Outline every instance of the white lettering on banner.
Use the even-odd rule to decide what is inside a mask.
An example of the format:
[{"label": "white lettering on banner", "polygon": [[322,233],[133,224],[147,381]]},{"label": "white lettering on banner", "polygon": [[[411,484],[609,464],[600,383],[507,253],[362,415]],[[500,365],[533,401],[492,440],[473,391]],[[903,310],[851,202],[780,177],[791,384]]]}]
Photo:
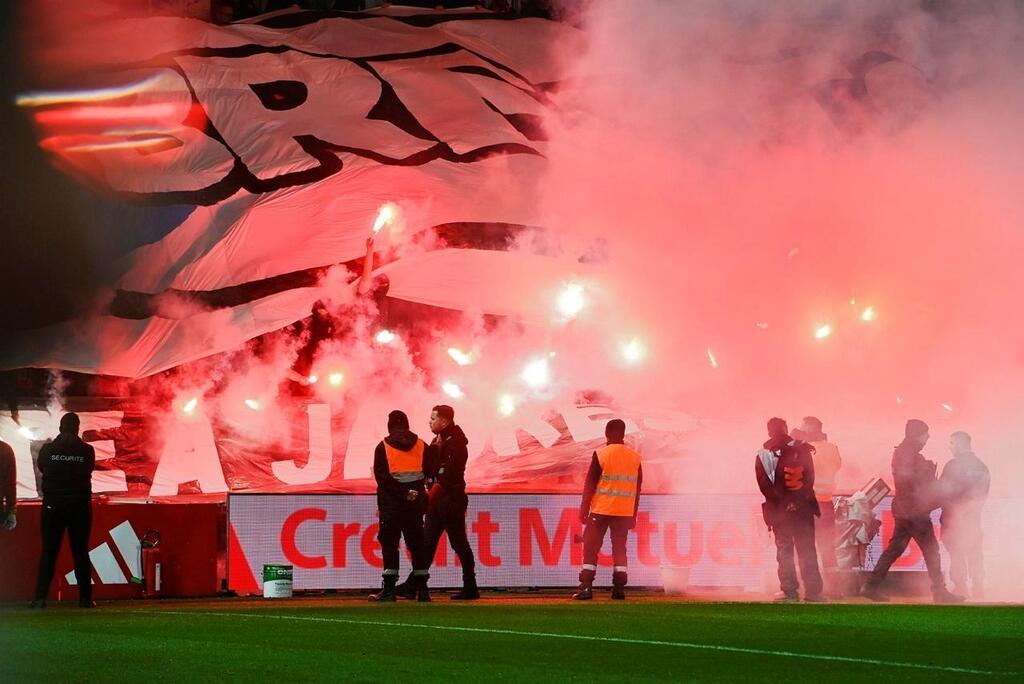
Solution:
[{"label": "white lettering on banner", "polygon": [[166,431],[167,440],[159,460],[150,491],[151,496],[177,496],[179,485],[196,480],[202,493],[224,492],[228,491],[210,423],[204,413],[188,419],[179,419],[184,424]]},{"label": "white lettering on banner", "polygon": [[[7,416],[0,417],[0,439],[10,444],[15,453],[17,474],[17,498],[33,498],[38,496],[34,460],[42,443],[53,439],[58,433],[61,410],[56,407],[53,411],[29,410],[20,412],[20,426]],[[81,433],[84,437],[87,431],[101,431],[118,427],[123,419],[124,411],[102,411],[98,412],[79,412]],[[116,469],[95,470],[92,477],[92,492],[97,493],[127,491],[127,481],[124,471]],[[113,439],[103,439],[89,442],[94,449],[97,463],[113,458],[115,454],[115,445]],[[55,459],[68,461],[85,459],[68,455],[54,455]]]},{"label": "white lettering on banner", "polygon": [[309,430],[308,435],[309,452],[306,466],[299,467],[294,460],[272,462],[271,468],[274,475],[282,482],[292,485],[304,485],[324,481],[330,473],[333,459],[331,428],[331,410],[328,404],[308,404],[307,409]]},{"label": "white lettering on banner", "polygon": [[[244,495],[231,495],[230,520],[242,555],[232,554],[228,563],[247,563],[258,583],[262,566],[268,563],[290,563],[295,567],[294,582],[295,589],[356,588],[375,586],[382,570],[375,497],[367,495]],[[665,575],[688,571],[690,585],[761,588],[766,571],[771,571],[770,539],[760,518],[760,498],[742,495],[652,495],[642,498],[636,531],[629,536],[628,549],[631,585],[662,586]],[[573,584],[582,562],[581,525],[578,519],[578,495],[472,495],[466,525],[476,557],[479,582],[487,586],[563,586]],[[431,572],[433,585],[454,586],[461,582],[461,570],[448,545],[441,545]],[[599,581],[611,580],[611,556],[602,552],[599,561]]]}]

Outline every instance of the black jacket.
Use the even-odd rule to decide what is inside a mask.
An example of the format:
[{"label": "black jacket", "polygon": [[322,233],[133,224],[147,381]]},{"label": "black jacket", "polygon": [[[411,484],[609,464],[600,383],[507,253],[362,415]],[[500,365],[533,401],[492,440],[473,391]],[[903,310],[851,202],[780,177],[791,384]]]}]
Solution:
[{"label": "black jacket", "polygon": [[956,456],[944,466],[939,482],[940,493],[942,498],[942,512],[941,521],[944,527],[961,523],[979,528],[981,521],[981,513],[990,488],[990,472],[986,465],[972,453]]},{"label": "black jacket", "polygon": [[428,449],[428,475],[436,480],[441,489],[440,495],[442,498],[463,497],[466,489],[465,472],[468,459],[468,440],[463,431],[458,425],[451,424],[436,436]]},{"label": "black jacket", "polygon": [[936,464],[932,461],[925,459],[914,442],[906,440],[895,448],[892,460],[892,468],[895,490],[892,506],[893,517],[907,519],[928,517],[931,511],[940,506],[936,474]]},{"label": "black jacket", "polygon": [[87,444],[76,435],[62,434],[52,441],[44,444],[40,450],[37,463],[42,475],[42,492],[44,503],[87,503],[91,496],[91,478],[95,465],[95,453],[93,447]]},{"label": "black jacket", "polygon": [[[399,512],[422,512],[426,505],[425,479],[419,479],[412,482],[400,482],[393,477],[390,471],[385,448],[385,443],[398,450],[407,452],[413,449],[419,440],[417,435],[406,429],[391,434],[378,444],[375,451],[373,471],[377,486],[377,502],[380,513]],[[409,491],[417,491],[417,496],[412,502],[408,498]],[[424,450],[424,461],[427,454]]]},{"label": "black jacket", "polygon": [[765,441],[763,447],[778,457],[773,481],[769,477],[759,456],[755,458],[755,473],[759,488],[765,499],[764,509],[766,522],[771,523],[772,516],[781,513],[793,513],[821,515],[813,490],[814,482],[813,448],[805,442],[786,438]]}]

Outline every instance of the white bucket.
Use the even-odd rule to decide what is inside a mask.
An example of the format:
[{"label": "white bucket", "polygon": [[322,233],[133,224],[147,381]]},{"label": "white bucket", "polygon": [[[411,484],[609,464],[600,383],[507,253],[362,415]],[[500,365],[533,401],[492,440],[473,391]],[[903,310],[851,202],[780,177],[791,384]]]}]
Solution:
[{"label": "white bucket", "polygon": [[293,580],[292,582],[293,569],[293,565],[272,564],[268,564],[263,566],[263,596],[266,598],[289,598],[293,596]]}]

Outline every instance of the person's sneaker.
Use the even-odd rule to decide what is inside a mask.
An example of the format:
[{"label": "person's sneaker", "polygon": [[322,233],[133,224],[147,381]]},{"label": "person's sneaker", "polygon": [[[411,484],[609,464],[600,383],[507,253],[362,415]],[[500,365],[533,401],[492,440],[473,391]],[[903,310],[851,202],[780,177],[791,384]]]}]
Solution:
[{"label": "person's sneaker", "polygon": [[889,597],[881,592],[878,587],[870,586],[865,585],[861,592],[862,596],[874,602],[889,602]]},{"label": "person's sneaker", "polygon": [[783,593],[774,597],[773,602],[778,603],[794,603],[799,601],[798,595],[794,594],[789,594]]},{"label": "person's sneaker", "polygon": [[407,580],[395,586],[394,592],[396,596],[404,599],[413,600],[417,600],[417,591],[414,582]]},{"label": "person's sneaker", "polygon": [[825,596],[820,593],[818,594],[808,595],[804,597],[804,602],[817,603],[822,603],[826,601]]},{"label": "person's sneaker", "polygon": [[624,589],[620,587],[614,587],[611,592],[611,599],[616,600],[626,600],[626,595]]},{"label": "person's sneaker", "polygon": [[34,599],[29,605],[29,609],[45,609],[47,606],[45,599]]},{"label": "person's sneaker", "polygon": [[92,600],[79,600],[79,608],[95,608],[97,604]]},{"label": "person's sneaker", "polygon": [[450,600],[455,601],[468,601],[477,600],[481,597],[478,589],[470,587],[471,588],[464,588],[455,594],[451,595]]},{"label": "person's sneaker", "polygon": [[951,592],[946,589],[941,589],[943,590],[933,592],[933,599],[936,604],[953,604],[965,602],[965,597]]},{"label": "person's sneaker", "polygon": [[592,587],[581,587],[570,597],[574,600],[590,600],[593,598]]}]

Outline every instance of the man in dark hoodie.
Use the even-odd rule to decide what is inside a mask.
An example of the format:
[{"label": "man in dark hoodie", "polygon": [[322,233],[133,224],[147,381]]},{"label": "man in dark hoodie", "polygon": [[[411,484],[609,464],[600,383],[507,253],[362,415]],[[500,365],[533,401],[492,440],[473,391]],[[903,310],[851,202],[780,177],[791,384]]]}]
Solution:
[{"label": "man in dark hoodie", "polygon": [[79,438],[80,420],[76,413],[67,413],[60,419],[58,436],[41,447],[37,461],[42,477],[41,483],[43,503],[41,515],[42,550],[38,571],[36,594],[31,607],[44,607],[65,531],[68,533],[69,543],[74,560],[74,569],[81,607],[90,608],[95,605],[92,601],[91,565],[88,552],[88,542],[91,529],[91,478],[95,465],[94,449]]},{"label": "man in dark hoodie", "polygon": [[990,472],[986,465],[973,453],[970,435],[965,432],[956,432],[951,435],[950,448],[954,458],[944,466],[939,482],[943,504],[941,518],[941,539],[950,554],[950,576],[956,592],[966,597],[970,578],[970,596],[976,600],[984,597],[984,565],[983,561],[981,513],[990,488]]},{"label": "man in dark hoodie", "polygon": [[815,544],[815,518],[820,512],[814,492],[814,466],[812,458],[813,449],[805,442],[791,439],[786,422],[780,418],[771,418],[767,424],[769,438],[758,452],[755,461],[755,473],[759,488],[765,499],[762,509],[766,525],[773,531],[777,550],[778,574],[782,595],[776,600],[790,602],[798,600],[798,579],[794,556],[794,548],[799,560],[806,601],[815,602],[822,600],[823,585]]},{"label": "man in dark hoodie", "polygon": [[428,449],[428,474],[435,480],[430,491],[425,527],[425,550],[428,560],[432,562],[442,533],[446,533],[451,547],[457,555],[461,564],[463,577],[463,589],[451,596],[451,600],[474,600],[480,597],[475,574],[475,558],[467,537],[466,526],[468,499],[466,492],[465,471],[468,458],[468,441],[462,429],[454,423],[454,409],[447,405],[433,406],[429,426],[435,437]]},{"label": "man in dark hoodie", "polygon": [[891,566],[904,552],[911,539],[916,541],[922,552],[930,579],[933,596],[936,603],[953,603],[963,601],[962,597],[952,594],[945,586],[938,543],[929,513],[940,505],[935,462],[925,459],[920,452],[929,439],[929,427],[923,420],[909,419],[905,427],[905,438],[895,449],[892,460],[892,468],[895,492],[891,507],[895,522],[892,537],[866,582],[862,594],[875,601],[888,601],[887,597],[880,591],[880,586]]},{"label": "man in dark hoodie", "polygon": [[412,595],[420,602],[430,601],[427,583],[429,576],[429,557],[424,553],[423,532],[423,515],[426,505],[424,465],[426,444],[410,431],[408,418],[404,412],[395,410],[388,414],[388,436],[376,446],[373,470],[378,487],[377,498],[379,513],[379,528],[378,539],[381,543],[384,568],[381,590],[368,598],[373,601],[395,601],[400,559],[399,542],[403,536],[412,559]]}]

